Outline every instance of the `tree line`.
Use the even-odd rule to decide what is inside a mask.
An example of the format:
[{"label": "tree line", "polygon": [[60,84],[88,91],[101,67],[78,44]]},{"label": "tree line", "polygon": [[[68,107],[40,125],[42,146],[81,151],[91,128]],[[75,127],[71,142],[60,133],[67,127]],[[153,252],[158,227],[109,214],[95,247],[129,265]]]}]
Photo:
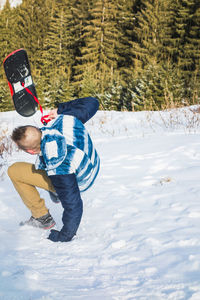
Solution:
[{"label": "tree line", "polygon": [[[23,47],[28,53],[34,82],[39,100],[44,107],[54,107],[59,103],[79,97],[94,96],[100,100],[100,108],[106,110],[126,110],[130,111],[145,110],[157,110],[199,103],[200,87],[199,83],[200,59],[200,0],[71,0],[23,0],[21,4],[16,7],[12,8],[7,0],[0,12],[0,56],[1,62],[10,52]],[[13,107],[3,68],[3,66],[0,70],[0,111],[12,110]]]}]

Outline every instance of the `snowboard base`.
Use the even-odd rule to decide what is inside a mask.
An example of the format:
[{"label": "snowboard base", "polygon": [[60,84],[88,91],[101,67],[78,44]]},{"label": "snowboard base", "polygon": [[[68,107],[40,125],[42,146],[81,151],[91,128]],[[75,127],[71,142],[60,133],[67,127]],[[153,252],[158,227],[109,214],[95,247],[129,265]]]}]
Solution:
[{"label": "snowboard base", "polygon": [[[5,59],[3,63],[5,72],[13,101],[16,111],[21,115],[25,117],[29,117],[33,115],[37,111],[38,103],[34,100],[34,96],[37,97],[35,86],[32,79],[30,65],[28,59],[27,52],[23,49],[19,49],[9,54]],[[26,91],[26,87],[31,91],[32,95]]]}]

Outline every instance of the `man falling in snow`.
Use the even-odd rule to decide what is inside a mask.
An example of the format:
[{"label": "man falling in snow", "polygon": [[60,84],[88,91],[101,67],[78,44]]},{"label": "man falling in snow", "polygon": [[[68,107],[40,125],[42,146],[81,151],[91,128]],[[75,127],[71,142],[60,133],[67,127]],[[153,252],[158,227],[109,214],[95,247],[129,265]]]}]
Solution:
[{"label": "man falling in snow", "polygon": [[69,241],[73,238],[77,231],[81,220],[83,208],[80,192],[87,190],[93,183],[99,171],[100,161],[99,157],[93,145],[92,141],[83,124],[87,122],[98,110],[99,104],[97,98],[88,97],[60,104],[58,108],[49,112],[50,119],[55,119],[51,127],[44,127],[40,128],[32,126],[21,126],[15,129],[12,134],[12,138],[19,148],[31,154],[38,154],[35,165],[24,162],[17,162],[8,168],[8,174],[24,203],[31,212],[31,218],[23,223],[24,224],[45,229],[51,228],[56,224],[46,207],[44,199],[41,199],[36,187],[42,188],[49,191],[52,198],[55,200],[59,199],[64,209],[62,218],[63,226],[60,231],[52,229],[48,238],[54,242],[65,242]]}]

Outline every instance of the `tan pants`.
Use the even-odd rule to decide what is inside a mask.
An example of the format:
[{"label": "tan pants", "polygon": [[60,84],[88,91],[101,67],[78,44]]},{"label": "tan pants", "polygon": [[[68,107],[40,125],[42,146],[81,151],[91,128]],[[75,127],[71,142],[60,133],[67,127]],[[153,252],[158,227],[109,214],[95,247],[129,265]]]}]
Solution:
[{"label": "tan pants", "polygon": [[36,170],[34,165],[29,163],[21,162],[17,162],[8,168],[8,174],[13,183],[14,186],[17,191],[22,199],[24,203],[31,212],[33,217],[38,218],[48,213],[48,210],[45,204],[44,198],[40,198],[39,193],[36,188],[37,187],[50,191],[55,192],[54,188],[52,184],[45,171],[41,170]]}]

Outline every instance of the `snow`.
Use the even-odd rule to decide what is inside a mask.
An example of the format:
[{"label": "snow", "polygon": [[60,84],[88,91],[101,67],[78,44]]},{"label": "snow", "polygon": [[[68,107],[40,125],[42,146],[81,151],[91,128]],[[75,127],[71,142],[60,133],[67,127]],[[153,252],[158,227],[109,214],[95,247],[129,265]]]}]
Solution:
[{"label": "snow", "polygon": [[[101,171],[94,186],[82,195],[84,206],[84,215],[76,237],[70,243],[54,243],[46,239],[48,232],[40,229],[18,226],[19,222],[30,217],[30,213],[21,201],[5,172],[7,167],[15,161],[34,161],[36,157],[20,152],[14,152],[12,156],[5,156],[7,164],[1,169],[4,176],[0,182],[0,299],[13,300],[59,300],[64,299],[113,300],[180,300],[185,299],[200,300],[200,137],[199,116],[188,109],[165,112],[98,112],[94,118],[88,122],[87,126],[101,158]],[[15,112],[0,113],[1,126],[0,130],[9,133],[14,127],[26,123],[40,126],[39,112],[30,118],[22,118]],[[52,203],[46,191],[40,190],[60,230],[62,225],[61,220],[62,210],[61,205]]]},{"label": "snow", "polygon": [[[23,2],[21,1],[23,0],[11,0],[9,1],[11,6],[11,7],[15,7]],[[3,8],[4,4],[5,6],[6,1],[7,0],[0,0],[0,9]]]}]

